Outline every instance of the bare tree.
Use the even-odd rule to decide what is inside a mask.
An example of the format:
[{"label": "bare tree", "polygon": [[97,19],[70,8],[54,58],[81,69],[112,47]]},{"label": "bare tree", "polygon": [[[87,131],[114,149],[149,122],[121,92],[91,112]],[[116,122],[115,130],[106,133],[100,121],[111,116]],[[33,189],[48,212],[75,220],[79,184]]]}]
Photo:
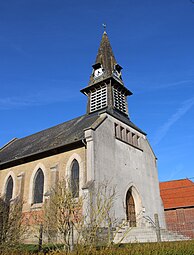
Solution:
[{"label": "bare tree", "polygon": [[44,216],[43,222],[44,232],[47,236],[49,242],[56,243],[60,243],[64,244],[64,248],[68,250],[70,249],[73,242],[73,229],[77,228],[77,226],[82,219],[81,215],[82,201],[82,197],[74,198],[74,196],[70,189],[67,186],[67,181],[61,179],[58,183],[56,188],[51,188],[49,199],[46,200],[44,211],[45,211]]},{"label": "bare tree", "polygon": [[89,203],[87,210],[88,215],[84,215],[84,223],[83,229],[86,229],[83,233],[84,239],[88,245],[88,243],[92,245],[103,244],[110,245],[113,239],[113,227],[116,223],[116,219],[114,215],[113,206],[115,201],[116,195],[116,187],[111,185],[111,182],[105,180],[101,183],[97,183],[90,192],[90,196]]},{"label": "bare tree", "polygon": [[[62,180],[58,182],[57,187],[51,189],[49,196],[45,203],[43,221],[44,234],[48,237],[48,241],[54,244],[59,243],[63,244],[65,249],[70,250],[75,245],[86,245],[91,247],[101,243],[111,244],[112,239],[112,227],[115,223],[114,216],[112,209],[116,193],[116,189],[110,186],[109,182],[105,181],[102,183],[97,184],[90,189],[89,196],[89,201],[84,195],[77,197],[75,197],[67,180]],[[86,209],[83,212],[83,203]]]},{"label": "bare tree", "polygon": [[5,199],[1,197],[0,200],[0,247],[5,248],[15,246],[20,243],[24,235],[26,228],[23,224],[22,205],[23,205],[22,201],[18,198],[10,202],[5,201]]}]

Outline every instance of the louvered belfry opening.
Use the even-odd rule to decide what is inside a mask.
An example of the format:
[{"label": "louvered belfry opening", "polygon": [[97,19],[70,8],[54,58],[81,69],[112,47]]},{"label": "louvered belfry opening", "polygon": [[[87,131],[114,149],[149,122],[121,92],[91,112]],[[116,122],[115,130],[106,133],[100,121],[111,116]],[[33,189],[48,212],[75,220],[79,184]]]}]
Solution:
[{"label": "louvered belfry opening", "polygon": [[103,108],[107,106],[107,87],[108,86],[104,85],[102,86],[101,86],[97,88],[92,91],[90,97],[91,97],[90,102],[90,111],[92,112]]},{"label": "louvered belfry opening", "polygon": [[114,103],[114,107],[124,113],[127,114],[127,108],[126,97],[124,93],[123,94],[122,90],[120,90],[117,88],[113,87],[113,93]]}]

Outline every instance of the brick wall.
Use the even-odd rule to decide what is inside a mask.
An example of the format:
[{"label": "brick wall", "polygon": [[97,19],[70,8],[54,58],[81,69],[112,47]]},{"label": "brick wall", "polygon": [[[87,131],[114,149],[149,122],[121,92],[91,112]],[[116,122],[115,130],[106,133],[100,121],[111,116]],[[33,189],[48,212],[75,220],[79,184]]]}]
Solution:
[{"label": "brick wall", "polygon": [[174,231],[189,237],[194,238],[194,207],[190,208],[185,208],[173,209],[165,210],[165,215],[167,227],[169,230]]}]

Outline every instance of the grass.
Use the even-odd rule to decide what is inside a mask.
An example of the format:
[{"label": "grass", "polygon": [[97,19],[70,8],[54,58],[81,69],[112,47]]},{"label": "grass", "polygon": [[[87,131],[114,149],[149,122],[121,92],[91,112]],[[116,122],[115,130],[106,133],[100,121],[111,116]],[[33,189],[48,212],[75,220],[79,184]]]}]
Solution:
[{"label": "grass", "polygon": [[47,245],[43,246],[42,252],[38,252],[38,245],[21,245],[18,247],[6,247],[10,249],[0,250],[0,255],[24,255],[37,254],[42,255],[46,254],[51,255],[105,255],[194,255],[194,240],[191,241],[172,242],[154,243],[148,243],[140,244],[142,243],[130,244],[114,245],[110,247],[102,247],[98,249],[90,247],[78,247],[74,251],[70,252],[66,252],[61,250],[62,246],[57,247],[52,245]]}]

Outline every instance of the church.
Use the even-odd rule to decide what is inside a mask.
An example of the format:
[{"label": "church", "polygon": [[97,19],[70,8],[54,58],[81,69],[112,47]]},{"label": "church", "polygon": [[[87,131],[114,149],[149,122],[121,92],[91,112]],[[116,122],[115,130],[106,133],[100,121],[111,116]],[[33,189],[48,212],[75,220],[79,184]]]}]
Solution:
[{"label": "church", "polygon": [[42,210],[48,191],[52,185],[57,185],[57,180],[65,177],[77,184],[73,186],[73,191],[74,197],[89,193],[92,183],[99,183],[105,180],[111,180],[111,183],[116,186],[117,194],[113,209],[115,217],[121,221],[126,221],[128,227],[138,228],[142,230],[148,228],[156,215],[158,216],[159,223],[161,227],[165,228],[164,210],[160,194],[157,167],[157,159],[147,139],[146,133],[139,128],[130,120],[127,101],[127,97],[133,94],[125,85],[122,79],[121,65],[117,62],[112,50],[108,36],[106,32],[104,32],[89,81],[89,85],[80,90],[87,98],[87,102],[86,113],[82,116],[73,119],[58,125],[23,138],[13,139],[0,149],[0,194],[7,202],[19,197],[24,201],[22,212],[27,214],[34,211]]}]

